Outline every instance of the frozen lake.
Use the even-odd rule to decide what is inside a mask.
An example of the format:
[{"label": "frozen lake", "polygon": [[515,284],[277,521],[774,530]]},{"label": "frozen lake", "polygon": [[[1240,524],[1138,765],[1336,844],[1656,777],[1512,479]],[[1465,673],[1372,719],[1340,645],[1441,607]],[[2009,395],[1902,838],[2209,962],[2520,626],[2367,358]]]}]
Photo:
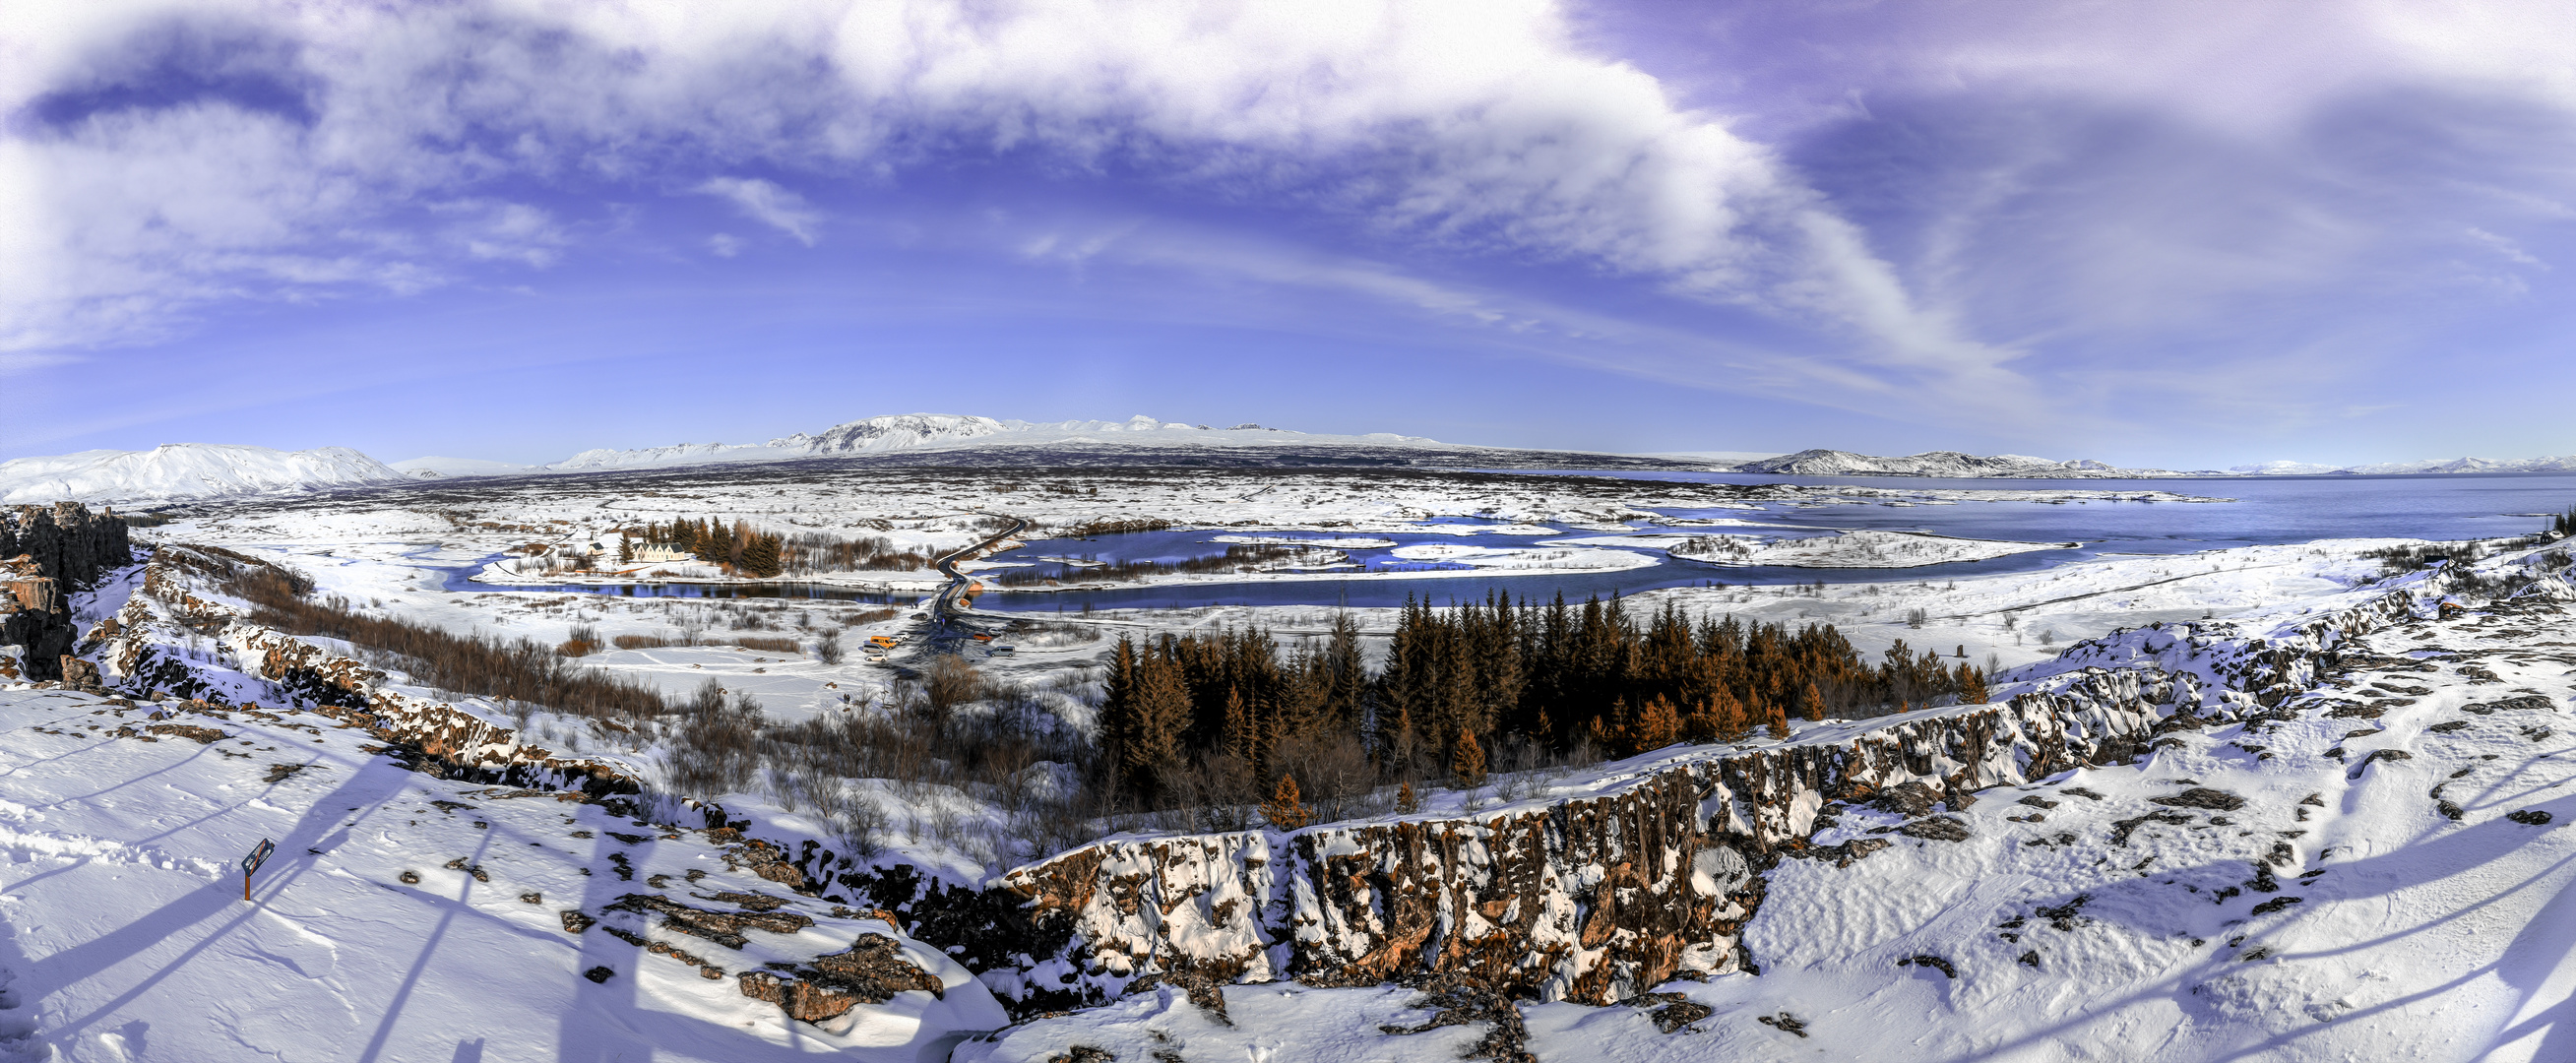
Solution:
[{"label": "frozen lake", "polygon": [[[1221,581],[1142,587],[986,594],[977,605],[986,610],[1048,612],[1080,609],[1230,605],[1400,606],[1409,595],[1442,602],[1483,598],[1491,590],[1540,599],[1562,592],[1570,599],[1677,586],[1916,580],[2038,569],[2106,555],[2177,554],[2232,547],[2353,538],[2473,539],[2517,535],[2544,528],[2547,516],[2576,503],[2576,476],[2561,474],[2292,477],[2171,480],[1940,480],[1917,478],[1821,478],[1612,470],[1562,473],[1649,480],[1866,486],[1902,492],[2166,491],[2225,497],[2228,502],[1853,500],[1830,503],[1775,503],[1759,509],[1661,510],[1668,518],[1736,518],[1768,527],[1673,527],[1638,522],[1636,535],[1699,531],[1722,534],[1811,535],[1851,529],[1925,532],[1962,538],[2083,544],[1992,559],[1894,569],[1717,566],[1656,556],[1651,564],[1609,572],[1484,573],[1463,566],[1393,557],[1394,549],[1436,541],[1488,547],[1531,546],[1554,539],[1618,534],[1558,527],[1545,534],[1425,532],[1352,535],[1394,543],[1392,547],[1348,550],[1352,562],[1373,571],[1467,570],[1438,579],[1338,578]],[[992,559],[1036,563],[1029,572],[1078,576],[1081,567],[1035,560],[1042,557],[1169,562],[1223,553],[1218,537],[1248,534],[1236,530],[1132,533],[1081,540],[1043,540]],[[1343,533],[1295,532],[1288,537],[1324,539]]]}]

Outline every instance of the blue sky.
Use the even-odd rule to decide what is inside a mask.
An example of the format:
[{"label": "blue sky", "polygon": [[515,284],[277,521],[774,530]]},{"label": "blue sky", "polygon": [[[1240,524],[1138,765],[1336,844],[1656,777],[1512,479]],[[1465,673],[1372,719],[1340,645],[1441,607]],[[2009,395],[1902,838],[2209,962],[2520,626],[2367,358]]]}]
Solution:
[{"label": "blue sky", "polygon": [[1768,3],[844,4],[66,5],[0,1],[0,438],[0,458],[188,440],[545,461],[588,447],[763,439],[877,413],[938,411],[1040,420],[1130,416],[1609,450],[1961,449],[2192,468],[2283,458],[2331,463],[2576,452],[2565,407],[2576,162],[2576,16],[2555,4]]}]

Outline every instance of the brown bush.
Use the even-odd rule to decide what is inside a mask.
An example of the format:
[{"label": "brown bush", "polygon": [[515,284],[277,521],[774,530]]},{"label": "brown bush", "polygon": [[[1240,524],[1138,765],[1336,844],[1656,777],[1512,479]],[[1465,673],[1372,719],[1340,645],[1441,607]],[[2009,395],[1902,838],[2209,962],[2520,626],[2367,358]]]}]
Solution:
[{"label": "brown bush", "polygon": [[252,620],[291,635],[319,635],[407,658],[406,671],[428,685],[465,694],[509,699],[599,718],[641,719],[662,716],[669,710],[658,691],[643,683],[564,663],[553,648],[529,639],[510,641],[458,634],[402,620],[368,616],[352,611],[344,598],[308,598],[309,580],[271,565],[244,558],[223,578],[224,591],[252,605]]},{"label": "brown bush", "polygon": [[658,636],[636,635],[618,635],[612,641],[617,648],[631,650],[666,647],[674,644],[671,640]]},{"label": "brown bush", "polygon": [[750,650],[787,654],[795,654],[800,652],[801,644],[793,638],[743,637],[733,640],[734,644]]},{"label": "brown bush", "polygon": [[879,622],[892,619],[898,615],[900,610],[893,608],[883,608],[865,610],[844,614],[839,621],[844,625],[856,625]]},{"label": "brown bush", "polygon": [[557,648],[558,655],[569,658],[576,658],[586,656],[598,649],[596,644],[586,640],[578,639],[572,639],[560,644]]}]

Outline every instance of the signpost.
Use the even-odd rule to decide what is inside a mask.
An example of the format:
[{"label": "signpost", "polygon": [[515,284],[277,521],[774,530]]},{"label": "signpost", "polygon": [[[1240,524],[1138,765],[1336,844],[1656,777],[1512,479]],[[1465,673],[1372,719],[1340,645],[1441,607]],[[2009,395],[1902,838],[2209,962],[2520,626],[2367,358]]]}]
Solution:
[{"label": "signpost", "polygon": [[273,841],[264,838],[253,851],[241,861],[244,873],[244,895],[246,901],[251,899],[251,880],[253,874],[273,852],[275,847]]}]

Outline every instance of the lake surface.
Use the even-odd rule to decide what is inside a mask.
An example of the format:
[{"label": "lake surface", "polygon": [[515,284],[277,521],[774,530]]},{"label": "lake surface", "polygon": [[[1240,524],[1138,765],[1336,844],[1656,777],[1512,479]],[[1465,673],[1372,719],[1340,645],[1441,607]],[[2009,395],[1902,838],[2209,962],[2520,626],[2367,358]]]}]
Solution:
[{"label": "lake surface", "polygon": [[[2168,554],[2334,538],[2471,539],[2519,535],[2546,527],[2547,516],[2576,504],[2576,475],[2545,474],[2117,480],[1942,480],[1901,477],[1782,477],[1721,473],[1603,470],[1560,473],[1648,480],[1754,484],[1854,485],[1908,492],[1951,490],[1986,492],[2151,491],[2232,498],[2231,502],[2019,501],[1876,500],[1860,504],[1771,503],[1760,509],[1656,510],[1670,517],[1730,517],[1779,527],[1672,527],[1638,524],[1635,533],[1806,535],[1851,528],[1928,532],[1967,538],[2084,544],[1988,560],[1894,569],[1830,569],[1709,565],[1660,557],[1654,565],[1605,573],[1496,573],[1425,579],[1354,578],[1229,582],[1063,591],[990,593],[977,602],[981,610],[1043,612],[1106,608],[1321,604],[1378,607],[1401,605],[1409,595],[1440,602],[1480,600],[1493,590],[1540,599],[1562,592],[1570,599],[1677,586],[1920,580],[2038,569],[2109,554]],[[1089,539],[1040,541],[992,559],[1029,562],[1042,555],[1107,561],[1174,561],[1224,552],[1215,536],[1248,534],[1244,528],[1219,531],[1134,533]],[[1565,528],[1548,535],[1401,533],[1282,533],[1296,537],[1363,536],[1395,540],[1398,545],[1443,542],[1492,547],[1527,546],[1550,539],[1619,533]],[[1374,569],[1470,569],[1465,565],[1399,561],[1378,550],[1351,550],[1352,560]],[[1042,562],[1039,573],[1079,578],[1079,567]]]}]

